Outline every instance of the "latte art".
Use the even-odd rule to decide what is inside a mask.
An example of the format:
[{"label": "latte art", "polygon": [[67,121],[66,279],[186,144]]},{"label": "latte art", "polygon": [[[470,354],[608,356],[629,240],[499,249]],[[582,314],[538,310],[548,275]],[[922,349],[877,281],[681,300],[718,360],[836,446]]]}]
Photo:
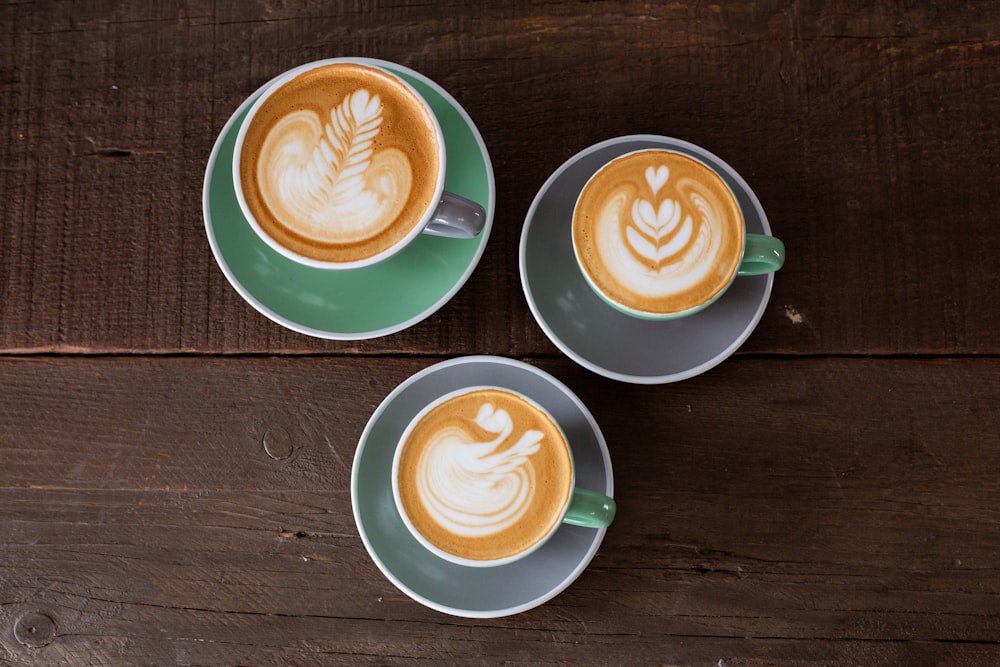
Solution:
[{"label": "latte art", "polygon": [[[683,251],[694,236],[695,223],[689,213],[685,213],[677,199],[664,198],[656,209],[650,201],[639,197],[633,200],[631,213],[631,221],[626,226],[626,242],[638,261],[648,264],[654,271],[661,271],[668,262],[683,260]],[[669,169],[662,165],[657,168],[647,167],[645,176],[654,197],[669,177]]]},{"label": "latte art", "polygon": [[497,435],[493,440],[477,442],[474,435],[458,425],[449,425],[430,437],[416,471],[417,490],[431,518],[449,532],[465,537],[476,537],[492,535],[508,529],[524,516],[533,498],[533,488],[536,475],[529,457],[539,450],[543,434],[535,430],[527,430],[515,439],[512,419],[507,412],[483,402],[474,421],[483,430]]},{"label": "latte art", "polygon": [[440,149],[440,130],[424,101],[400,80],[375,67],[347,62],[334,62],[307,69],[265,94],[246,123],[237,166],[240,189],[248,215],[270,240],[297,256],[332,263],[362,262],[391,250],[414,233],[438,203],[443,180],[443,164]]},{"label": "latte art", "polygon": [[650,150],[629,154],[606,165],[584,186],[573,215],[573,246],[586,277],[606,299],[639,313],[664,314],[681,312],[707,302],[727,286],[737,270],[743,241],[743,221],[734,198],[720,178],[704,165],[688,157],[662,150]]},{"label": "latte art", "polygon": [[376,151],[373,144],[383,120],[381,99],[360,88],[345,98],[331,113],[326,123],[312,110],[295,111],[282,118],[265,138],[258,163],[257,177],[263,201],[283,225],[317,241],[332,243],[363,240],[377,234],[397,218],[409,194],[412,181],[412,167],[405,153],[395,148]]},{"label": "latte art", "polygon": [[545,413],[514,393],[492,388],[474,390],[454,396],[429,410],[412,426],[400,451],[394,483],[405,515],[416,531],[433,546],[460,558],[483,561],[503,559],[521,553],[548,535],[561,518],[572,487],[572,470],[568,447],[559,429]]}]

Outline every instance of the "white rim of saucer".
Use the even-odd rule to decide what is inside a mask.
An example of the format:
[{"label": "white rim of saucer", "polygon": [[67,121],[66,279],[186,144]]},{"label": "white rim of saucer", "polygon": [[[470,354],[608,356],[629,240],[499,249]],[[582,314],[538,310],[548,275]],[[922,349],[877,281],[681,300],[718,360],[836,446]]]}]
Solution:
[{"label": "white rim of saucer", "polygon": [[[376,553],[363,527],[356,500],[358,492],[358,479],[361,457],[361,449],[366,446],[371,431],[394,400],[410,386],[426,377],[449,367],[473,363],[495,363],[509,366],[532,373],[554,386],[571,400],[584,418],[595,436],[605,469],[607,482],[604,494],[614,498],[614,479],[610,455],[604,435],[592,414],[583,402],[561,381],[544,371],[524,362],[504,357],[485,355],[471,355],[451,359],[434,364],[421,370],[405,379],[391,391],[375,410],[369,419],[360,437],[352,468],[351,483],[352,510],[358,531],[367,552],[384,576],[394,585],[412,599],[427,607],[443,613],[466,618],[495,618],[522,613],[545,603],[558,595],[571,585],[591,563],[603,541],[608,527],[595,529],[595,538],[579,562],[558,585],[534,599],[519,605],[491,610],[467,610],[444,605],[414,591],[395,576]],[[438,559],[439,557],[428,551],[427,557]],[[454,567],[469,567],[450,563]]]},{"label": "white rim of saucer", "polygon": [[764,294],[753,316],[744,329],[731,344],[711,359],[685,371],[657,376],[636,376],[607,369],[582,356],[560,338],[550,326],[538,307],[528,283],[526,267],[527,239],[529,229],[542,198],[567,169],[592,153],[617,144],[633,141],[650,141],[667,148],[671,147],[685,149],[700,157],[713,161],[743,192],[750,200],[760,220],[764,233],[770,235],[771,229],[765,213],[756,195],[739,173],[723,160],[711,152],[699,146],[683,140],[662,135],[644,134],[634,134],[608,139],[583,149],[561,164],[548,178],[539,189],[526,214],[519,245],[519,271],[522,290],[536,322],[553,344],[579,365],[595,373],[614,380],[636,384],[666,384],[691,378],[707,371],[719,364],[733,354],[753,332],[762,317],[771,293],[774,277],[773,273],[768,274]]},{"label": "white rim of saucer", "polygon": [[[470,130],[483,157],[487,180],[489,199],[486,209],[486,222],[480,235],[482,240],[468,266],[449,291],[425,310],[397,324],[379,329],[353,333],[337,332],[306,326],[280,315],[258,300],[237,278],[225,260],[217,241],[213,227],[210,203],[211,181],[222,144],[238,118],[265,90],[287,72],[283,72],[262,85],[243,101],[229,118],[218,135],[207,163],[203,185],[202,201],[203,217],[209,243],[217,264],[229,283],[246,302],[263,315],[278,324],[297,333],[330,340],[369,340],[406,330],[431,316],[448,303],[467,282],[477,267],[485,251],[493,225],[496,201],[495,175],[489,153],[479,130],[463,106],[446,90],[425,75],[397,63],[371,58],[354,58],[355,62],[388,68],[413,76],[431,88],[455,109]],[[243,214],[237,203],[237,210],[242,218]],[[250,228],[249,233],[256,235]]]}]

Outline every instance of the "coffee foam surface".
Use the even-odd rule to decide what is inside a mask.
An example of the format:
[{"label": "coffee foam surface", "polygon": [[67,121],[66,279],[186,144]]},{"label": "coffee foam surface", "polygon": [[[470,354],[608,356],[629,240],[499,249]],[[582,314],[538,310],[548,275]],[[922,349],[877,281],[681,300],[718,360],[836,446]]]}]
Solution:
[{"label": "coffee foam surface", "polygon": [[743,245],[743,221],[737,203],[720,177],[696,160],[672,152],[654,149],[628,154],[609,163],[590,180],[579,197],[573,217],[573,247],[588,278],[609,299],[635,311],[656,314],[678,313],[705,303],[726,287],[737,270]]},{"label": "coffee foam surface", "polygon": [[440,166],[436,129],[421,101],[405,86],[378,68],[339,62],[309,70],[280,86],[260,107],[247,130],[239,168],[244,197],[258,224],[279,244],[303,256],[323,261],[348,262],[375,256],[407,236],[434,204]]},{"label": "coffee foam surface", "polygon": [[572,474],[568,449],[557,426],[544,414],[511,393],[488,388],[461,395],[430,411],[415,426],[402,449],[398,477],[399,492],[406,513],[417,530],[432,544],[454,555],[474,560],[494,560],[520,553],[547,535],[559,520],[571,490]]}]

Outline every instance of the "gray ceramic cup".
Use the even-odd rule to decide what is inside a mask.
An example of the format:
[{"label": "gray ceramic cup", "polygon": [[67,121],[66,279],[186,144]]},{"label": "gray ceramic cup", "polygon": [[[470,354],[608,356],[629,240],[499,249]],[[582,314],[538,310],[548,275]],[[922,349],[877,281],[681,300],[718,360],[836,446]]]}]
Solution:
[{"label": "gray ceramic cup", "polygon": [[[323,269],[357,269],[380,263],[401,251],[421,234],[453,238],[473,238],[482,231],[486,220],[485,209],[477,203],[444,190],[448,150],[442,125],[428,101],[407,81],[377,61],[354,58],[331,58],[301,65],[277,77],[251,106],[236,136],[232,168],[235,195],[247,222],[262,241],[283,256],[306,266]],[[434,192],[430,202],[407,234],[376,254],[350,260],[322,260],[300,254],[271,235],[257,219],[244,191],[240,165],[249,129],[256,124],[262,124],[260,112],[283,87],[316,70],[328,70],[334,75],[343,67],[364,69],[394,82],[408,92],[424,111],[429,123],[438,158]],[[331,199],[326,204],[327,218],[338,219],[337,211],[358,206],[375,195],[366,191],[367,181],[378,177],[366,172],[375,170],[372,159],[365,156],[378,154],[379,126],[381,122],[381,104],[371,104],[363,109],[373,117],[350,118],[340,123],[315,115],[316,135],[308,140],[296,136],[294,142],[282,147],[283,154],[296,156],[296,160],[286,159],[285,172],[315,173],[317,161],[327,169],[321,176],[297,177],[307,184],[305,201]],[[328,192],[330,183],[352,193],[350,201],[339,201],[340,210],[333,206],[334,197]],[[328,113],[352,116],[350,101],[346,99]],[[335,137],[339,151],[331,151],[327,137]],[[304,228],[297,222],[288,234],[302,234]],[[411,164],[408,169],[423,169],[425,165]],[[343,242],[331,237],[329,245]],[[369,95],[362,85],[357,92]],[[295,113],[314,113],[297,109]]]}]

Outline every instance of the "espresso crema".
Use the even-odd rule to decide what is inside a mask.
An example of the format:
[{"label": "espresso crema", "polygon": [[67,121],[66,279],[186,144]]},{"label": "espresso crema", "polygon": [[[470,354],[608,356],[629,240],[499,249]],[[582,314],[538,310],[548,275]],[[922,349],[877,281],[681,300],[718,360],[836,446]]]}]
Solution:
[{"label": "espresso crema", "polygon": [[570,452],[560,430],[548,415],[512,392],[492,388],[475,390],[452,397],[424,414],[411,429],[400,451],[396,482],[399,502],[414,529],[434,546],[457,557],[477,561],[490,561],[513,557],[529,549],[548,536],[561,519],[570,496],[573,478]]},{"label": "espresso crema", "polygon": [[630,153],[607,164],[590,179],[579,197],[573,215],[572,231],[574,251],[589,282],[608,300],[640,314],[665,315],[680,313],[706,304],[728,286],[740,263],[744,240],[744,223],[738,204],[728,187],[716,173],[695,159],[666,150],[651,149]]},{"label": "espresso crema", "polygon": [[326,262],[357,262],[380,254],[407,237],[435,204],[441,166],[437,126],[422,100],[399,80],[377,68],[351,63],[333,63],[306,70],[270,93],[248,124],[238,166],[243,196],[251,213],[264,232],[281,246],[304,257]]}]

